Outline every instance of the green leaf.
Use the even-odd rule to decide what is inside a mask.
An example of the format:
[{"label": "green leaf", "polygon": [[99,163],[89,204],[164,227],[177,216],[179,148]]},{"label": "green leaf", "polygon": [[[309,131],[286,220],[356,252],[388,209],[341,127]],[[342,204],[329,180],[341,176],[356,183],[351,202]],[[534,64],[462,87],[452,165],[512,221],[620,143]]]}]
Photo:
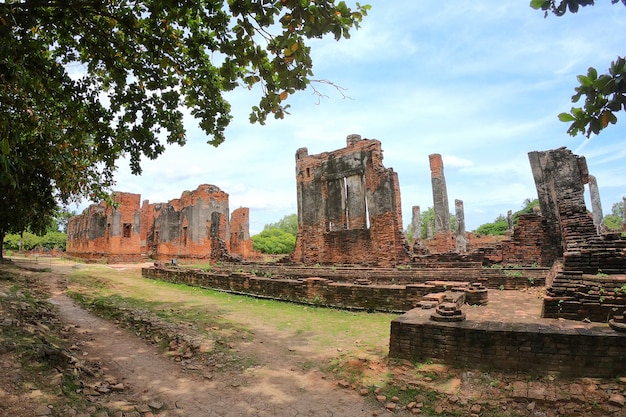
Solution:
[{"label": "green leaf", "polygon": [[562,122],[572,122],[576,120],[576,119],[573,115],[569,113],[563,112],[558,115],[559,120]]},{"label": "green leaf", "polygon": [[3,154],[7,155],[8,153],[9,155],[10,147],[8,140],[5,137],[0,143],[0,148]]},{"label": "green leaf", "polygon": [[577,78],[580,83],[583,87],[590,87],[593,83],[593,82],[589,77],[582,75],[578,75]]}]

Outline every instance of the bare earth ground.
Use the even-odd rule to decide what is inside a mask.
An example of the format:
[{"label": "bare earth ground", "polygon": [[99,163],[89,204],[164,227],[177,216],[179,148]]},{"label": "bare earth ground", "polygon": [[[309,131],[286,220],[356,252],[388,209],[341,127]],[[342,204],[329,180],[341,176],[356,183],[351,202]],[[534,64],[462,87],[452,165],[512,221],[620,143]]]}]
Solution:
[{"label": "bare earth ground", "polygon": [[[517,416],[624,416],[623,395],[626,388],[625,379],[603,380],[593,379],[561,380],[548,376],[537,379],[531,376],[487,373],[476,370],[457,370],[434,364],[416,372],[416,366],[407,362],[389,363],[383,358],[355,358],[347,365],[366,369],[368,373],[390,373],[401,391],[410,387],[424,390],[409,406],[396,406],[397,399],[378,397],[376,392],[338,380],[317,370],[303,366],[309,353],[305,344],[290,333],[269,329],[258,323],[253,327],[254,337],[228,347],[243,358],[254,358],[254,366],[236,366],[202,362],[191,354],[173,357],[165,355],[155,346],[113,322],[102,319],[80,308],[64,294],[64,275],[68,267],[52,266],[52,272],[19,271],[19,279],[0,279],[0,296],[10,300],[0,306],[0,330],[7,335],[16,327],[37,343],[38,348],[32,353],[5,341],[0,347],[0,416],[95,416],[99,417],[206,416],[325,416],[432,415],[421,408],[421,399],[437,394],[434,415]],[[42,299],[49,298],[56,311],[37,304],[34,312],[27,305],[28,298],[11,295],[11,288],[21,285]],[[58,347],[63,343],[46,335],[55,328],[64,339],[68,348]],[[43,361],[54,364],[52,370],[36,367]],[[67,376],[68,368],[74,374],[74,382]],[[196,349],[203,350],[200,341]]]}]

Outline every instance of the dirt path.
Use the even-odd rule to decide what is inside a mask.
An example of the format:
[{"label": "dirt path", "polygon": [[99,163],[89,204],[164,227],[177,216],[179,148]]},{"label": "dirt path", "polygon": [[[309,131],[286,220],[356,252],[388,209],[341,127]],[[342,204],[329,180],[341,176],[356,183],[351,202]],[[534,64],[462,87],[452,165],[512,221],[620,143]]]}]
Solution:
[{"label": "dirt path", "polygon": [[110,395],[110,409],[129,409],[134,404],[164,405],[157,415],[201,417],[218,416],[320,416],[347,417],[379,415],[383,412],[382,407],[360,396],[353,390],[339,388],[336,381],[326,380],[321,373],[314,371],[302,371],[298,364],[307,352],[282,344],[279,335],[262,328],[254,329],[254,340],[236,347],[244,357],[253,356],[258,365],[240,372],[219,372],[207,374],[198,369],[194,372],[187,372],[177,363],[163,355],[153,346],[131,333],[78,307],[65,295],[58,282],[60,270],[55,273],[41,275],[51,286],[51,302],[57,306],[62,321],[72,329],[76,343],[77,356],[87,359],[91,363],[98,363],[104,379],[120,391]]}]

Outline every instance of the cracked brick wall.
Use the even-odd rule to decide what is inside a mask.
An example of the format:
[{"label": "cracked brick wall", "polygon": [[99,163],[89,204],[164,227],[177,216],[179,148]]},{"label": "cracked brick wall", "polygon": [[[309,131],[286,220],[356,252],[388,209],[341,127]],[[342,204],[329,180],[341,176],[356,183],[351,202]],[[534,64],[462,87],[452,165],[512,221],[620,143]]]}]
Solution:
[{"label": "cracked brick wall", "polygon": [[542,152],[537,151],[528,153],[539,199],[542,214],[546,219],[550,238],[561,245],[559,256],[570,249],[575,248],[588,239],[597,235],[593,220],[589,215],[584,199],[584,184],[588,183],[589,174],[585,158],[574,154],[565,147],[553,150]]},{"label": "cracked brick wall", "polygon": [[71,218],[68,223],[68,235],[66,253],[71,256],[94,260],[104,257],[108,257],[115,262],[133,261],[139,259],[141,255],[140,242],[140,231],[141,217],[139,204],[141,195],[132,193],[116,192],[112,196],[113,206],[108,206],[105,202],[90,205],[81,215]]},{"label": "cracked brick wall", "polygon": [[241,257],[247,259],[260,256],[260,254],[256,253],[253,248],[253,242],[250,238],[249,227],[249,208],[242,208],[244,207],[234,210],[231,215],[230,226],[230,254],[241,256]]},{"label": "cracked brick wall", "polygon": [[589,175],[585,158],[574,154],[565,147],[554,150],[529,153],[542,213],[546,217],[549,235],[557,244],[563,259],[561,270],[557,272],[544,300],[543,315],[545,317],[604,322],[626,310],[626,297],[622,296],[621,288],[625,281],[626,261],[626,241],[618,233],[598,235],[596,226],[586,207],[584,199],[584,184],[588,183]]},{"label": "cracked brick wall", "polygon": [[349,135],[346,148],[310,156],[306,148],[299,149],[296,154],[296,176],[299,231],[293,256],[294,261],[309,264],[353,263],[386,266],[409,261],[407,241],[403,231],[398,174],[382,165],[383,156],[380,141],[371,139],[363,139],[358,135]]},{"label": "cracked brick wall", "polygon": [[151,248],[148,253],[153,259],[166,260],[173,258],[184,258],[219,260],[228,253],[230,236],[229,227],[229,217],[228,194],[213,185],[203,184],[193,191],[184,191],[179,199],[174,199],[166,203],[149,205],[152,209],[152,222],[145,225],[148,230],[146,239],[147,247]]}]

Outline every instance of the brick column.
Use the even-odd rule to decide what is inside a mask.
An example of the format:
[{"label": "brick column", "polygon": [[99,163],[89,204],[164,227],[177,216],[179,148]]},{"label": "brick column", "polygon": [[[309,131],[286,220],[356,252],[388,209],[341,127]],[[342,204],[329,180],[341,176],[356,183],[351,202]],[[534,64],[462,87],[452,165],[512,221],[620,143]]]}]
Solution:
[{"label": "brick column", "polygon": [[599,191],[596,178],[592,175],[588,175],[588,181],[590,198],[592,209],[593,222],[599,235],[602,231],[603,215]]},{"label": "brick column", "polygon": [[430,154],[429,158],[431,173],[431,178],[435,219],[435,234],[450,232],[450,219],[448,199],[446,184],[445,180],[443,162],[440,154]]},{"label": "brick column", "polygon": [[465,235],[464,207],[463,200],[455,199],[455,209],[457,230],[456,231],[456,249],[458,253],[465,253],[467,250],[467,241]]},{"label": "brick column", "polygon": [[[413,206],[412,209],[412,220],[411,224],[413,231],[413,241],[421,239],[421,213],[420,206]],[[411,243],[413,242],[408,242]]]}]

